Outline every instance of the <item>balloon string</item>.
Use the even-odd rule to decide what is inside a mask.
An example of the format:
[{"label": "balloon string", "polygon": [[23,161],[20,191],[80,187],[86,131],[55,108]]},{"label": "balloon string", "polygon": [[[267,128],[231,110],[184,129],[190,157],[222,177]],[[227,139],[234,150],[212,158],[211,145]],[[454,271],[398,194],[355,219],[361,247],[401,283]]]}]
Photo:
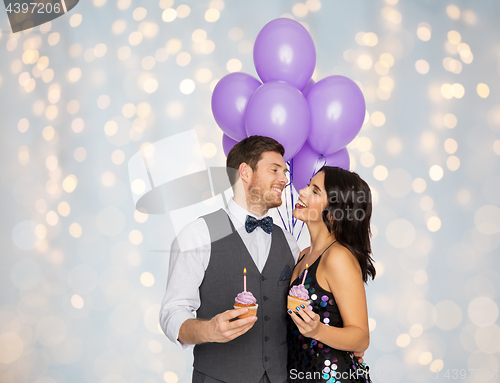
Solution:
[{"label": "balloon string", "polygon": [[300,230],[296,239],[298,241],[300,237],[301,233],[305,223],[303,222],[302,221],[302,225]]},{"label": "balloon string", "polygon": [[276,209],[280,217],[282,222],[285,229],[286,230],[290,230],[287,227],[287,226],[280,211],[279,207],[276,208]]},{"label": "balloon string", "polygon": [[[289,162],[289,168],[290,180],[289,187],[291,202],[291,208],[293,212],[294,207],[293,188],[293,184],[292,186],[293,180],[293,157]],[[293,236],[293,229],[295,225],[295,219],[292,214],[291,218],[291,222],[289,223],[291,228],[291,233]]]}]

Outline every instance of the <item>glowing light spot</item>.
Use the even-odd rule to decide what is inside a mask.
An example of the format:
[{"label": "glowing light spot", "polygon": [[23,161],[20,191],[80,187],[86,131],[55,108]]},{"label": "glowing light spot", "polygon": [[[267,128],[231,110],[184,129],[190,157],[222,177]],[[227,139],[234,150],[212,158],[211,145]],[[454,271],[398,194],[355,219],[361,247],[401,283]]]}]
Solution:
[{"label": "glowing light spot", "polygon": [[382,64],[388,68],[392,67],[394,64],[394,57],[389,53],[384,53],[380,55],[379,59]]},{"label": "glowing light spot", "polygon": [[[128,118],[132,118],[136,113],[136,109],[135,105],[131,103],[126,103],[122,108],[122,113],[124,117]],[[118,129],[116,122],[112,121],[109,122],[114,122],[115,125],[116,123],[116,129]]]},{"label": "glowing light spot", "polygon": [[185,4],[182,4],[178,6],[176,10],[178,19],[179,18],[185,18],[190,15],[191,10],[189,6]]},{"label": "glowing light spot", "polygon": [[181,93],[188,95],[194,92],[196,86],[194,81],[190,79],[184,79],[180,84],[179,88],[180,88]]},{"label": "glowing light spot", "polygon": [[[207,32],[205,30],[201,29],[196,29],[192,34],[192,41],[196,43],[201,43],[206,40],[207,36]],[[233,40],[231,37],[231,32],[234,28],[233,27],[230,31],[229,36],[231,39],[232,40]],[[243,33],[240,28],[241,33],[242,35]],[[237,29],[239,29],[239,28],[235,28]]]},{"label": "glowing light spot", "polygon": [[233,58],[228,61],[226,65],[227,70],[232,73],[233,72],[237,72],[241,70],[242,69],[242,65],[241,61],[235,58]]},{"label": "glowing light spot", "polygon": [[205,20],[209,22],[216,22],[220,17],[220,12],[216,9],[210,8],[212,9],[208,9],[205,13]]},{"label": "glowing light spot", "polygon": [[217,153],[217,147],[212,143],[207,143],[202,146],[202,152],[203,156],[207,158],[211,158],[215,156]]},{"label": "glowing light spot", "polygon": [[182,47],[182,43],[179,39],[173,38],[168,41],[166,45],[167,52],[170,54],[176,54],[180,51]]},{"label": "glowing light spot", "polygon": [[65,201],[63,201],[59,203],[57,209],[60,215],[64,217],[66,217],[70,214],[71,208],[70,210],[70,205]]},{"label": "glowing light spot", "polygon": [[373,171],[374,178],[379,181],[384,181],[388,176],[388,171],[386,167],[382,165],[379,165],[375,167]]},{"label": "glowing light spot", "polygon": [[151,94],[155,92],[158,88],[159,85],[157,80],[152,78],[148,78],[144,83],[143,87],[145,92],[149,94]]},{"label": "glowing light spot", "polygon": [[74,67],[76,68],[72,68],[68,73],[68,80],[71,82],[76,82],[81,78],[82,72],[80,68]]},{"label": "glowing light spot", "polygon": [[376,112],[373,112],[370,118],[370,120],[375,126],[379,127],[385,124],[386,120],[385,114],[384,113],[379,111],[374,111]]},{"label": "glowing light spot", "polygon": [[141,244],[143,240],[143,235],[140,230],[134,229],[129,234],[129,240],[132,244],[137,245]]},{"label": "glowing light spot", "polygon": [[59,217],[56,212],[51,210],[46,215],[46,219],[47,223],[51,226],[56,226],[59,220]]},{"label": "glowing light spot", "polygon": [[424,270],[420,270],[414,273],[414,282],[419,285],[424,284],[427,282],[428,278],[427,272]]},{"label": "glowing light spot", "polygon": [[461,36],[459,32],[452,30],[453,31],[449,31],[447,35],[448,39],[452,44],[457,45],[461,42]]},{"label": "glowing light spot", "polygon": [[85,148],[81,147],[79,147],[75,149],[74,154],[74,158],[79,162],[83,162],[86,158],[86,152]]},{"label": "glowing light spot", "polygon": [[445,142],[444,144],[444,148],[447,153],[452,154],[456,152],[458,148],[458,144],[457,144],[456,140],[452,139],[453,138],[448,138]]},{"label": "glowing light spot", "polygon": [[146,9],[142,7],[137,7],[133,12],[133,19],[137,21],[143,20],[146,16],[147,15],[147,11]]},{"label": "glowing light spot", "polygon": [[451,156],[449,156],[446,163],[449,170],[454,171],[458,170],[458,169],[460,166],[460,162],[459,158],[453,155]]},{"label": "glowing light spot", "polygon": [[444,368],[444,364],[443,360],[439,359],[437,359],[431,362],[429,369],[430,371],[435,373],[440,371]]},{"label": "glowing light spot", "polygon": [[483,83],[479,83],[477,86],[477,94],[482,98],[486,98],[489,96],[490,92],[489,86]]},{"label": "glowing light spot", "polygon": [[435,217],[430,217],[428,221],[427,222],[427,227],[429,231],[434,232],[438,231],[441,227],[441,221],[438,217],[434,216]]},{"label": "glowing light spot", "polygon": [[452,114],[446,114],[444,117],[444,124],[447,128],[452,129],[456,126],[458,121],[456,116]]},{"label": "glowing light spot", "polygon": [[416,338],[422,335],[423,331],[423,327],[422,325],[417,323],[418,324],[413,324],[410,328],[409,333],[411,337]]},{"label": "glowing light spot", "polygon": [[68,175],[64,180],[62,185],[64,190],[68,193],[72,193],[75,189],[78,183],[77,178],[76,176],[72,175]]},{"label": "glowing light spot", "polygon": [[417,34],[418,38],[423,41],[429,41],[431,37],[431,26],[427,23],[421,23],[418,25]]},{"label": "glowing light spot", "polygon": [[71,298],[71,304],[74,308],[78,309],[82,309],[84,306],[84,301],[82,297],[80,295],[74,294]]},{"label": "glowing light spot", "polygon": [[151,273],[147,272],[143,272],[140,277],[141,284],[145,286],[146,287],[150,287],[154,285],[155,279],[153,275]]},{"label": "glowing light spot", "polygon": [[460,17],[460,10],[456,5],[452,4],[451,4],[446,7],[446,12],[448,16],[449,17],[454,20],[458,20]]},{"label": "glowing light spot", "polygon": [[18,123],[18,129],[21,133],[25,133],[29,128],[29,120],[26,118],[22,118]]},{"label": "glowing light spot", "polygon": [[200,45],[200,51],[204,54],[209,54],[213,52],[215,48],[215,44],[213,41],[209,40],[204,40]]},{"label": "glowing light spot", "polygon": [[476,298],[471,301],[468,307],[468,315],[471,321],[476,325],[480,327],[486,327],[494,324],[498,317],[499,313],[498,307],[496,303],[490,298],[485,296],[481,296]]},{"label": "glowing light spot", "polygon": [[426,60],[420,59],[422,60],[418,60],[415,64],[415,68],[418,73],[422,74],[426,74],[428,73],[430,68],[429,64]]},{"label": "glowing light spot", "polygon": [[396,155],[400,154],[403,148],[402,140],[398,137],[392,137],[390,138],[389,138],[386,145],[388,153],[392,155]]},{"label": "glowing light spot", "polygon": [[465,89],[464,89],[463,85],[462,85],[458,83],[454,83],[452,86],[452,93],[455,98],[459,98],[459,99],[463,97],[465,93]]},{"label": "glowing light spot", "polygon": [[72,130],[76,133],[80,133],[83,130],[84,126],[84,122],[82,118],[77,118],[72,121],[71,126]]},{"label": "glowing light spot", "polygon": [[143,37],[142,33],[138,31],[135,31],[130,34],[128,39],[129,43],[133,46],[135,46],[141,43],[143,39]]},{"label": "glowing light spot", "polygon": [[135,210],[134,213],[134,218],[137,222],[142,223],[146,222],[148,218],[148,214],[146,214],[142,213],[137,210]]},{"label": "glowing light spot", "polygon": [[301,3],[300,2],[293,5],[292,11],[295,16],[300,18],[303,17],[307,16],[309,10],[305,3]]},{"label": "glowing light spot", "polygon": [[166,22],[170,22],[174,21],[177,17],[177,12],[176,10],[172,8],[167,8],[169,9],[165,9],[162,14],[162,20]]},{"label": "glowing light spot", "polygon": [[101,175],[101,183],[106,187],[112,187],[116,182],[116,177],[113,172],[109,171],[105,172]]},{"label": "glowing light spot", "polygon": [[12,332],[4,332],[0,334],[0,363],[5,364],[10,364],[14,362],[20,358],[23,352],[24,348],[24,344],[22,339],[16,333]]},{"label": "glowing light spot", "polygon": [[404,348],[408,346],[409,345],[411,341],[411,337],[407,334],[401,334],[397,337],[396,341],[396,345],[397,343],[398,347]]},{"label": "glowing light spot", "polygon": [[163,378],[166,383],[177,383],[179,379],[178,378],[177,374],[173,373],[175,372],[168,371],[164,373]]},{"label": "glowing light spot", "polygon": [[76,27],[80,25],[82,21],[82,15],[80,14],[73,14],[75,15],[71,16],[70,20],[69,20],[71,27]]},{"label": "glowing light spot", "polygon": [[438,181],[441,180],[444,174],[442,167],[438,165],[434,165],[430,168],[429,173],[430,178],[434,181]]},{"label": "glowing light spot", "polygon": [[72,223],[69,228],[69,232],[71,236],[75,238],[79,238],[80,237],[82,233],[82,229],[80,225],[77,223]]},{"label": "glowing light spot", "polygon": [[146,186],[146,185],[143,180],[139,179],[137,179],[133,181],[131,185],[132,191],[134,194],[141,195],[145,192]]},{"label": "glowing light spot", "polygon": [[201,68],[196,72],[195,76],[198,82],[199,81],[201,83],[205,83],[209,82],[212,78],[213,75],[211,70],[206,68]]},{"label": "glowing light spot", "polygon": [[363,54],[359,56],[358,57],[356,61],[357,65],[363,70],[369,70],[372,66],[373,64],[373,60],[369,55]]},{"label": "glowing light spot", "polygon": [[424,352],[420,355],[418,360],[420,364],[425,365],[431,363],[432,359],[432,353],[427,351],[428,352]]},{"label": "glowing light spot", "polygon": [[120,47],[117,52],[117,56],[121,61],[125,60],[130,57],[131,53],[131,48],[127,46],[122,46],[124,47]]}]

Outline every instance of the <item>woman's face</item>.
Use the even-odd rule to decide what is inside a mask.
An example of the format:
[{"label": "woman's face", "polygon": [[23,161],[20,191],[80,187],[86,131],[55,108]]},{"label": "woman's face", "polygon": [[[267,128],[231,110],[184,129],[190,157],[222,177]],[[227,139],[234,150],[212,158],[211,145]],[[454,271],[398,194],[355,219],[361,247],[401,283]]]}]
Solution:
[{"label": "woman's face", "polygon": [[292,213],[294,217],[304,222],[309,222],[322,221],[322,212],[327,207],[328,199],[324,184],[324,180],[325,176],[324,172],[318,172],[311,180],[308,186],[300,190],[299,193],[300,197]]}]

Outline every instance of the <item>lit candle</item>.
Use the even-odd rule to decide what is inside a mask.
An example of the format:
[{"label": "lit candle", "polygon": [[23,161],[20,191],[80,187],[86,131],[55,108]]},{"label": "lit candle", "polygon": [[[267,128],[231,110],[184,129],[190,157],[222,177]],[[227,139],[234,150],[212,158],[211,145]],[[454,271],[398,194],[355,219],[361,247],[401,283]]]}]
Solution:
[{"label": "lit candle", "polygon": [[306,264],[306,268],[305,269],[303,278],[302,283],[303,286],[308,272],[308,264]]},{"label": "lit candle", "polygon": [[246,268],[244,268],[244,292],[246,292]]}]

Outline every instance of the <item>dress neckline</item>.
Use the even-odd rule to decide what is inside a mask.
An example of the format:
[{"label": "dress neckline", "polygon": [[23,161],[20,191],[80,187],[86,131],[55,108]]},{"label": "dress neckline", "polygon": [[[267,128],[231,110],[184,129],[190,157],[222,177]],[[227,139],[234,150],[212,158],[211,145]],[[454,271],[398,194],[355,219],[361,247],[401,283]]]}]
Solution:
[{"label": "dress neckline", "polygon": [[[338,241],[336,240],[329,245],[329,246],[325,248],[318,258],[307,268],[311,269],[314,265],[315,266],[317,262],[321,259],[322,255],[336,242]],[[293,284],[304,272],[303,270],[292,283],[293,286]]]}]

